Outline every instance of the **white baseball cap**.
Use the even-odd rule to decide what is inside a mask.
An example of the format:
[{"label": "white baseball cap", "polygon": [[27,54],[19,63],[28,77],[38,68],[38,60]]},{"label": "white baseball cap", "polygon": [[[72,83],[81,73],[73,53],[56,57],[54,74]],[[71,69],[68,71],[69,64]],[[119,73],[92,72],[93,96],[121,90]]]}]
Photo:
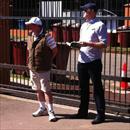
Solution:
[{"label": "white baseball cap", "polygon": [[27,25],[33,24],[42,26],[42,20],[41,22],[40,18],[36,17],[33,17],[27,22],[24,23]]}]

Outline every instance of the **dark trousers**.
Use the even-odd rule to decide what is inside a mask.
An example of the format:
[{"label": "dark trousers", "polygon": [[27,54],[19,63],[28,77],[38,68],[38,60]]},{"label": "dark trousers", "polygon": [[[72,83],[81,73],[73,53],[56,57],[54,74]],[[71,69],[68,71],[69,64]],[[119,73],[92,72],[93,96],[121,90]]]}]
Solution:
[{"label": "dark trousers", "polygon": [[96,105],[97,111],[98,114],[100,115],[104,115],[105,111],[105,107],[104,90],[102,85],[101,76],[102,68],[102,64],[101,60],[96,60],[89,63],[78,63],[78,73],[80,89],[81,90],[80,93],[81,95],[80,96],[81,100],[79,108],[79,112],[86,114],[88,113],[89,99],[89,83],[91,77],[91,79],[94,87],[93,88],[93,92]]}]

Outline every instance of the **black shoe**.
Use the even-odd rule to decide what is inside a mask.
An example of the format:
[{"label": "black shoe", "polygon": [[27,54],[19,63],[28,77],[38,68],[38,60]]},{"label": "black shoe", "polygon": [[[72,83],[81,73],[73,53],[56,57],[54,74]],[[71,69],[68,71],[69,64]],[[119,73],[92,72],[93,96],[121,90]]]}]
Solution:
[{"label": "black shoe", "polygon": [[75,119],[88,119],[88,114],[83,114],[79,113],[81,114],[77,113],[75,116],[74,114],[72,118]]},{"label": "black shoe", "polygon": [[99,124],[104,122],[105,120],[105,116],[96,116],[96,117],[92,122],[92,124]]}]

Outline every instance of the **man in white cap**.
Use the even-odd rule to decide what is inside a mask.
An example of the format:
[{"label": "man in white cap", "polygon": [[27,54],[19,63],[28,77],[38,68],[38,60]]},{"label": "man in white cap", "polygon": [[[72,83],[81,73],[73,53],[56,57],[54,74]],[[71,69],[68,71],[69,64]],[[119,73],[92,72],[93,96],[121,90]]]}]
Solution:
[{"label": "man in white cap", "polygon": [[25,22],[25,24],[29,29],[30,31],[28,39],[28,50],[29,54],[28,61],[28,66],[30,70],[30,77],[32,84],[32,89],[36,91],[37,93],[37,98],[39,102],[39,107],[37,111],[31,114],[35,117],[42,116],[49,114],[49,121],[56,121],[56,119],[53,108],[53,99],[50,87],[50,70],[52,65],[52,61],[55,56],[56,56],[57,50],[56,42],[54,40],[51,36],[51,35],[43,33],[43,28],[42,21],[37,17],[33,17],[27,22]]},{"label": "man in white cap", "polygon": [[102,84],[101,78],[102,66],[102,60],[101,62],[102,54],[102,49],[106,47],[107,41],[107,30],[105,24],[97,18],[96,17],[97,8],[95,3],[88,3],[80,7],[83,11],[83,17],[85,20],[85,21],[82,25],[80,31],[80,38],[79,40],[81,48],[80,49],[78,60],[78,71],[79,83],[81,91],[81,100],[78,112],[76,116],[76,118],[88,118],[89,97],[89,89],[90,91],[89,85],[89,81],[91,77],[91,79],[94,87],[93,89],[93,93],[95,100],[97,112],[97,116],[96,117],[92,122],[92,124],[96,124],[104,122],[105,118],[105,107],[104,90]]}]

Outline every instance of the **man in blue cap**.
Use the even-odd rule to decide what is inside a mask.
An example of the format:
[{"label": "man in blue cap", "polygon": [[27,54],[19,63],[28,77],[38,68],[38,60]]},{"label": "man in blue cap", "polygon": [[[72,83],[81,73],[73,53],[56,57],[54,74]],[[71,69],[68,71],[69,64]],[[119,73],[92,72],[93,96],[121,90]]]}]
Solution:
[{"label": "man in blue cap", "polygon": [[105,106],[104,91],[101,79],[102,65],[102,60],[101,62],[102,54],[102,49],[106,47],[107,41],[107,30],[105,24],[97,18],[96,17],[97,7],[95,3],[88,3],[83,6],[81,6],[81,8],[83,11],[83,17],[85,20],[85,21],[82,25],[80,31],[80,37],[79,41],[81,48],[80,46],[80,50],[78,60],[78,71],[79,83],[81,91],[81,100],[79,108],[78,113],[76,116],[76,118],[88,118],[89,95],[89,82],[90,78],[91,78],[93,85],[93,93],[95,100],[97,112],[97,116],[96,117],[92,122],[92,124],[96,124],[101,123],[105,121]]}]

